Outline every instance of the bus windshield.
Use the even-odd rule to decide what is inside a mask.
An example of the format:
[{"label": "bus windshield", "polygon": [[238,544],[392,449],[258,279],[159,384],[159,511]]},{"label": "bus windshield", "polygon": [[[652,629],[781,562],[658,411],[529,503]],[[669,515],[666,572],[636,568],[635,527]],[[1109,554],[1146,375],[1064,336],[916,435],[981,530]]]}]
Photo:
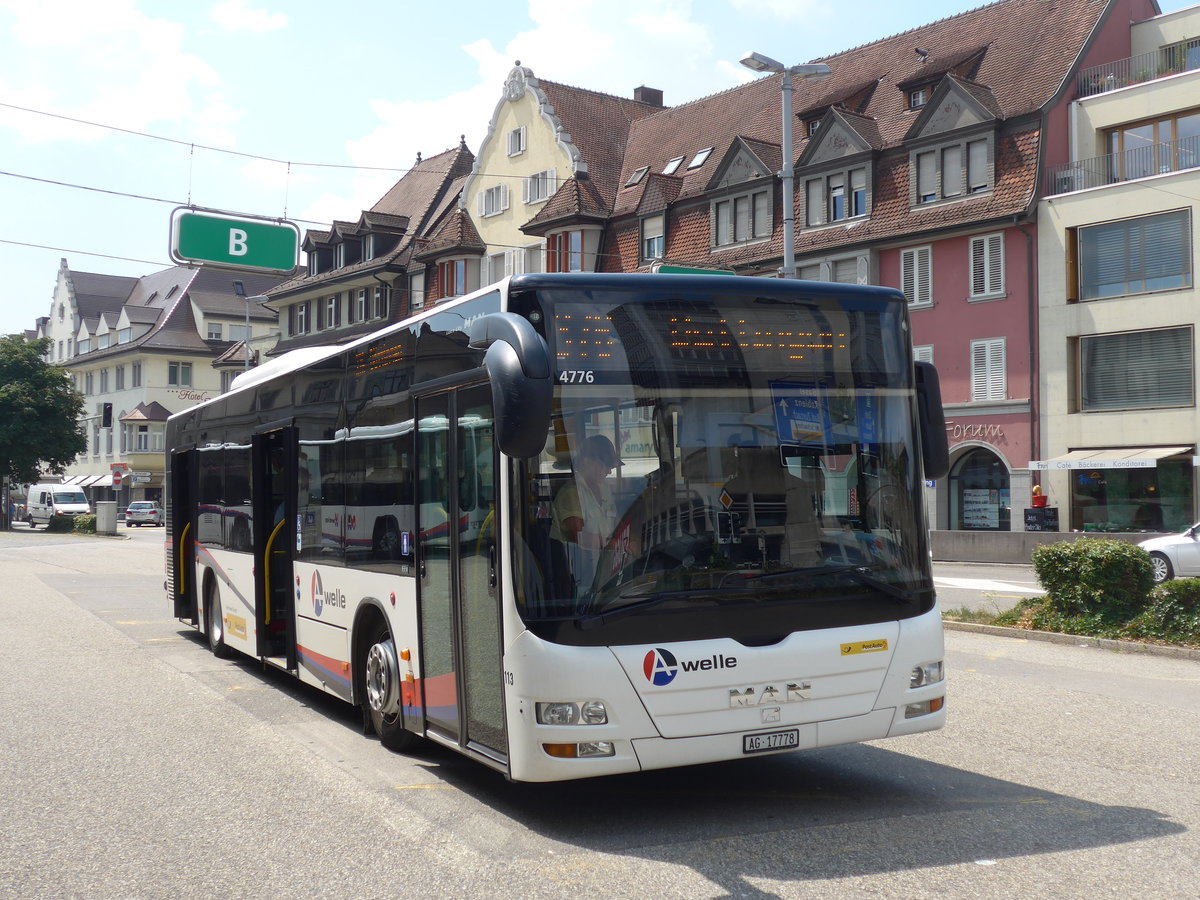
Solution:
[{"label": "bus windshield", "polygon": [[903,305],[892,296],[840,298],[834,285],[811,285],[811,294],[666,296],[606,294],[603,303],[565,290],[543,291],[537,298],[556,365],[555,415],[543,454],[522,462],[517,483],[530,485],[517,555],[519,603],[526,624],[552,639],[570,643],[620,643],[727,635],[764,642],[800,630],[892,620],[926,613],[933,604],[919,504],[919,448],[916,443],[912,378]]}]

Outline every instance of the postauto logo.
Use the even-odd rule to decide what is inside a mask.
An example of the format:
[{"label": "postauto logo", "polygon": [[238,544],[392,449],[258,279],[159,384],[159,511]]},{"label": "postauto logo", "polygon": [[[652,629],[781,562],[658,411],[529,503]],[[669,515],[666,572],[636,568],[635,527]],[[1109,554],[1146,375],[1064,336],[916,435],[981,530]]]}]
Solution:
[{"label": "postauto logo", "polygon": [[646,679],[655,686],[664,686],[670,684],[676,677],[681,669],[686,672],[707,671],[737,667],[737,657],[714,654],[711,658],[687,660],[680,663],[670,651],[663,648],[656,648],[647,652],[643,660],[643,668]]}]

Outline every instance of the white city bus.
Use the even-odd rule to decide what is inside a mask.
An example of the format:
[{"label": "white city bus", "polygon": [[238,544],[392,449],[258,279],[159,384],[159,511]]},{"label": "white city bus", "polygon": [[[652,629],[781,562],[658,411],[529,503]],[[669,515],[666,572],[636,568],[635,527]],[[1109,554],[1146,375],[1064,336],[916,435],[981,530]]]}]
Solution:
[{"label": "white city bus", "polygon": [[[516,277],[433,308],[345,346],[296,351],[236,379],[230,392],[173,416],[168,423],[168,587],[176,616],[203,631],[214,654],[244,653],[356,706],[386,746],[402,751],[422,739],[450,747],[521,781],[553,781],[706,762],[875,739],[941,728],[944,721],[943,631],[931,577],[922,480],[944,476],[948,451],[933,367],[912,363],[905,297],[892,289],[725,276],[542,274]],[[575,511],[600,538],[592,545],[565,527],[568,489],[587,467],[580,451],[599,434],[618,455],[586,490],[604,496],[602,513]]]}]

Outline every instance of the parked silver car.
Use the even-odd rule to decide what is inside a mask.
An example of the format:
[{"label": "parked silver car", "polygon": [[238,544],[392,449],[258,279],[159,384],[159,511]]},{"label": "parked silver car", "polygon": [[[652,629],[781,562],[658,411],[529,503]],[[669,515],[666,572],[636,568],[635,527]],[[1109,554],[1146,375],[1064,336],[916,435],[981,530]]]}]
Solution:
[{"label": "parked silver car", "polygon": [[1138,544],[1149,553],[1154,567],[1154,582],[1158,584],[1175,577],[1200,577],[1200,522],[1189,529],[1179,534],[1153,538]]},{"label": "parked silver car", "polygon": [[149,524],[160,526],[164,524],[164,517],[162,509],[156,501],[137,501],[130,504],[125,513],[126,526]]}]

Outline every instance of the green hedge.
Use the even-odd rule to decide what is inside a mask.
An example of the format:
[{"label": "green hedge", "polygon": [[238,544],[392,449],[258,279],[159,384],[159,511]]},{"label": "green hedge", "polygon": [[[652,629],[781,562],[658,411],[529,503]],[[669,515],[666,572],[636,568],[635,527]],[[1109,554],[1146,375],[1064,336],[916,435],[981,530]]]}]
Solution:
[{"label": "green hedge", "polygon": [[1045,608],[1048,613],[1067,620],[1080,620],[1098,625],[1117,625],[1125,623],[1145,609],[1153,584],[1152,564],[1145,550],[1127,542],[1095,538],[1081,539],[1040,546],[1032,553],[1032,562],[1039,581],[1047,592]]},{"label": "green hedge", "polygon": [[1188,578],[1169,581],[1157,586],[1152,593],[1147,607],[1129,625],[1127,631],[1129,637],[1144,639],[1155,639],[1184,644],[1200,644],[1200,578]]},{"label": "green hedge", "polygon": [[85,534],[96,534],[96,515],[92,514],[74,516],[74,518],[72,530],[76,533]]},{"label": "green hedge", "polygon": [[73,517],[61,515],[52,515],[46,525],[46,531],[53,532],[67,533],[73,530],[74,521]]},{"label": "green hedge", "polygon": [[1086,538],[1037,547],[1032,556],[1035,572],[1047,595],[1026,599],[994,619],[993,624],[1005,626],[1096,637],[1200,646],[1200,579],[1177,579],[1154,586],[1149,553],[1130,543],[1104,539]]}]

